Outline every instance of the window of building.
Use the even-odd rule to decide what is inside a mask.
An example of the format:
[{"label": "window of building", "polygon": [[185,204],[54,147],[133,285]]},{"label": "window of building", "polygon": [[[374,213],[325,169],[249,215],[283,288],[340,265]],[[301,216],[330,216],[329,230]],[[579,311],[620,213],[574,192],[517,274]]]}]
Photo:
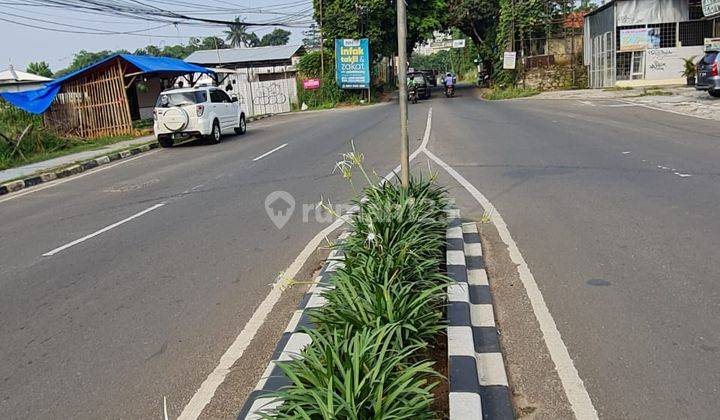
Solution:
[{"label": "window of building", "polygon": [[704,38],[709,38],[713,36],[713,22],[709,20],[694,20],[696,21],[679,22],[679,41],[681,46],[696,46],[704,44]]}]

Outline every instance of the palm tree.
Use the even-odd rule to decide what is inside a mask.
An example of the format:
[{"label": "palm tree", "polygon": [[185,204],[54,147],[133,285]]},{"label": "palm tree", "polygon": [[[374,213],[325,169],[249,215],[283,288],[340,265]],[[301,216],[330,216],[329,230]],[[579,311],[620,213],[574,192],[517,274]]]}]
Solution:
[{"label": "palm tree", "polygon": [[230,42],[231,47],[235,48],[239,48],[243,46],[250,46],[247,44],[252,43],[252,36],[255,33],[249,33],[246,31],[247,27],[240,19],[239,17],[234,18],[234,23],[228,25],[229,30],[223,31],[226,35],[226,40]]}]

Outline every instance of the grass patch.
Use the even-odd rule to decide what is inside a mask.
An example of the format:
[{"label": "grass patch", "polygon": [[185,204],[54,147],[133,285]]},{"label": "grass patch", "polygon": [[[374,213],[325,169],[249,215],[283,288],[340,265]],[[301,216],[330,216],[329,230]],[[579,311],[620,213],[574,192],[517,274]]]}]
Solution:
[{"label": "grass patch", "polygon": [[[92,139],[84,139],[73,137],[63,137],[54,132],[43,125],[42,116],[30,114],[15,107],[4,101],[0,100],[0,170],[6,169],[62,156],[68,154],[90,150],[132,138],[131,136],[104,137]],[[17,139],[27,130],[18,148],[15,144]]]},{"label": "grass patch", "polygon": [[490,100],[500,100],[520,98],[528,97],[533,96],[539,94],[538,90],[531,88],[516,88],[511,87],[507,88],[497,89],[492,89],[483,93],[482,98]]},{"label": "grass patch", "polygon": [[624,91],[633,90],[633,88],[632,87],[624,86],[615,86],[611,87],[607,87],[602,89],[603,91],[610,92]]},{"label": "grass patch", "polygon": [[654,87],[651,87],[643,88],[643,92],[638,95],[639,96],[672,96],[672,93],[664,90],[661,88],[653,86]]}]

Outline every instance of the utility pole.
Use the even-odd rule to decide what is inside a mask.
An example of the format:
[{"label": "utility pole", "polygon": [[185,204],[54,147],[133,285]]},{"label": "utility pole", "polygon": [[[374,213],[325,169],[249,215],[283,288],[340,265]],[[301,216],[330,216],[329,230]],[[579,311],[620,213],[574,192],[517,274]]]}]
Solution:
[{"label": "utility pole", "polygon": [[[319,21],[320,29],[319,27],[320,33],[320,48],[321,70],[321,80],[325,79],[324,78],[324,51],[323,28],[323,0],[319,0],[319,11],[320,23]],[[320,82],[323,83],[325,82]]]},{"label": "utility pole", "polygon": [[398,50],[399,108],[400,106],[401,150],[400,162],[401,168],[401,180],[403,188],[409,188],[409,150],[408,127],[407,77],[407,40],[406,5],[404,0],[397,0],[397,28]]}]

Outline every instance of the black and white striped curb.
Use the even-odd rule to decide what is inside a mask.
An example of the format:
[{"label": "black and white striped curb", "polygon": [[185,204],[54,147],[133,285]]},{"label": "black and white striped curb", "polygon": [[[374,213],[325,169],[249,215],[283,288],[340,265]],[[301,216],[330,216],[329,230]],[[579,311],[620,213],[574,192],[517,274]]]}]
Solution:
[{"label": "black and white striped curb", "polygon": [[451,419],[482,419],[502,420],[514,418],[508,383],[496,327],[487,274],[485,270],[479,234],[475,223],[462,223],[458,209],[449,209],[448,213],[447,248],[447,273],[455,282],[448,287],[448,345],[449,407]]},{"label": "black and white striped curb", "polygon": [[[304,328],[313,328],[307,310],[320,307],[325,304],[325,300],[321,293],[333,287],[330,282],[330,277],[338,268],[342,267],[344,256],[340,250],[333,250],[327,258],[325,265],[309,290],[304,296],[293,315],[275,349],[270,362],[258,383],[247,399],[238,416],[238,420],[261,419],[260,412],[278,407],[282,402],[269,395],[290,384],[289,380],[278,366],[276,362],[287,361],[298,356],[303,348],[311,342],[310,336],[299,331]],[[338,238],[339,242],[350,234],[346,231]]]},{"label": "black and white striped curb", "polygon": [[[8,182],[0,185],[0,196],[12,193],[44,183],[78,174],[97,167],[119,160],[131,157],[139,154],[159,147],[158,142],[151,142],[139,146],[124,150],[111,153],[88,160],[78,162],[69,166],[66,165],[38,174]],[[248,118],[247,122],[252,122],[270,117],[272,114],[262,115]]]},{"label": "black and white striped curb", "polygon": [[74,175],[109,163],[115,161],[127,158],[159,147],[159,143],[149,143],[126,150],[116,152],[77,163],[70,166],[65,166],[46,172],[10,182],[0,185],[0,196],[18,191],[44,183]]}]

